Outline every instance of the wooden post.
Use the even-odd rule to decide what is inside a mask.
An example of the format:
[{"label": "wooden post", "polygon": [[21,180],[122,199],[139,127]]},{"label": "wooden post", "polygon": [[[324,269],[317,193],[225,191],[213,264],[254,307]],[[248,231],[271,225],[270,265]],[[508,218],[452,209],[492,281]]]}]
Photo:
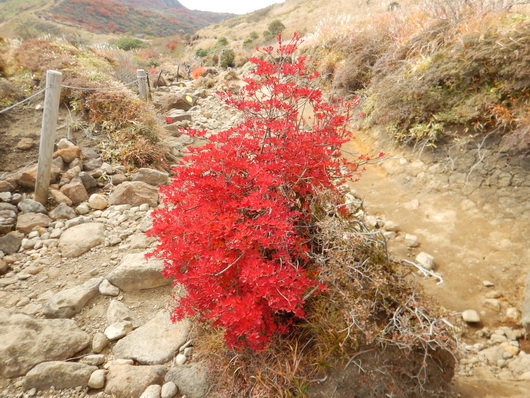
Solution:
[{"label": "wooden post", "polygon": [[139,80],[138,85],[139,83],[139,90],[140,98],[145,101],[148,101],[149,97],[148,95],[147,80],[147,74],[144,69],[138,69],[137,72],[137,79]]},{"label": "wooden post", "polygon": [[36,178],[35,195],[35,200],[46,205],[50,182],[52,158],[55,140],[60,98],[61,88],[62,73],[54,70],[48,70],[46,76],[46,88],[40,142],[37,174]]}]

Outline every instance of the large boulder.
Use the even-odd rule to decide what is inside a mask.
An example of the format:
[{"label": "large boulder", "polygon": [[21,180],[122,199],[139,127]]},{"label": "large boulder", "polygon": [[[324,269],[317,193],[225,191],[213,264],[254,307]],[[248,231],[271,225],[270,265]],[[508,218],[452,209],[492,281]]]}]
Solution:
[{"label": "large boulder", "polygon": [[81,311],[86,304],[99,293],[99,285],[104,279],[100,277],[91,279],[83,284],[69,289],[64,290],[52,296],[43,309],[43,314],[49,318],[68,318],[72,317]]},{"label": "large boulder", "polygon": [[78,204],[87,200],[88,200],[88,194],[86,189],[81,179],[79,178],[74,178],[71,182],[61,187],[60,191],[71,200],[73,204]]},{"label": "large boulder", "polygon": [[152,207],[156,207],[158,204],[158,188],[154,186],[141,181],[133,181],[131,182],[124,182],[115,189],[110,196],[109,201],[110,205],[130,204],[132,206],[138,206],[142,204],[147,204]]},{"label": "large boulder", "polygon": [[26,391],[35,388],[38,390],[44,390],[54,386],[55,389],[61,389],[74,388],[79,386],[83,387],[87,386],[91,375],[98,367],[81,363],[56,361],[40,363],[28,372],[23,382],[23,386]]},{"label": "large boulder", "polygon": [[87,347],[90,341],[89,335],[77,327],[73,320],[63,319],[45,320],[37,319],[31,316],[22,314],[16,314],[4,308],[0,308],[0,377],[10,378],[24,375],[32,368],[41,362],[67,359]]},{"label": "large boulder", "polygon": [[137,173],[132,176],[132,181],[141,181],[154,186],[159,186],[167,183],[169,178],[169,174],[158,170],[146,168],[140,168]]},{"label": "large boulder", "polygon": [[146,260],[145,253],[134,253],[124,256],[119,266],[112,271],[106,278],[110,283],[126,292],[149,289],[171,284],[171,279],[164,278],[162,274],[163,264],[163,260],[155,259]]},{"label": "large boulder", "polygon": [[173,367],[167,374],[165,379],[167,382],[171,381],[177,386],[181,394],[186,396],[188,398],[202,398],[206,397],[210,388],[209,376],[208,374],[207,367],[203,364],[199,362],[194,362],[194,363]]},{"label": "large boulder", "polygon": [[48,227],[52,221],[51,218],[44,214],[40,213],[34,213],[25,213],[18,216],[17,220],[16,229],[22,233],[27,234],[31,232],[34,228],[39,227]]},{"label": "large boulder", "polygon": [[[28,188],[33,189],[35,188],[38,165],[34,163],[34,165],[29,166],[21,171],[18,177],[17,182],[20,186]],[[50,184],[56,181],[61,172],[61,169],[54,164],[51,165]]]},{"label": "large boulder", "polygon": [[59,247],[63,256],[72,258],[80,256],[92,248],[101,244],[104,242],[104,224],[100,223],[86,223],[77,225],[70,228],[63,232],[59,241]]},{"label": "large boulder", "polygon": [[147,323],[130,333],[118,342],[113,349],[113,354],[115,358],[132,359],[141,364],[153,365],[166,363],[174,357],[181,346],[185,343],[190,330],[190,322],[186,319],[172,324],[169,313],[161,311]]},{"label": "large boulder", "polygon": [[196,104],[196,97],[187,94],[179,93],[170,93],[160,99],[160,104],[162,111],[166,112],[172,109],[179,109],[187,111]]},{"label": "large boulder", "polygon": [[162,384],[168,369],[164,366],[143,366],[121,365],[116,364],[109,366],[109,371],[107,375],[107,383],[105,389],[106,394],[112,395],[116,398],[125,398],[140,397],[147,387],[154,384]]},{"label": "large boulder", "polygon": [[0,236],[0,250],[5,254],[12,254],[17,253],[21,245],[24,235],[19,232],[11,232],[3,236]]}]

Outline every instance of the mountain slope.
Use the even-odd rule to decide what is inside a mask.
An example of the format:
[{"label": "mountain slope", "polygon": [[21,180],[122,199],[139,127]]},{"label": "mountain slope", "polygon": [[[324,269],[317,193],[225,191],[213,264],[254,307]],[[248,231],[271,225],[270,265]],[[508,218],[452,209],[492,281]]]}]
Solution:
[{"label": "mountain slope", "polygon": [[77,29],[81,28],[86,31],[98,34],[129,34],[159,37],[171,36],[177,34],[190,34],[213,23],[232,17],[234,14],[196,11],[188,9],[176,0],[57,0],[42,1],[0,0],[0,28],[2,35],[11,36],[20,36],[20,30],[27,30],[28,26],[36,26],[36,31],[55,34],[66,27]]}]

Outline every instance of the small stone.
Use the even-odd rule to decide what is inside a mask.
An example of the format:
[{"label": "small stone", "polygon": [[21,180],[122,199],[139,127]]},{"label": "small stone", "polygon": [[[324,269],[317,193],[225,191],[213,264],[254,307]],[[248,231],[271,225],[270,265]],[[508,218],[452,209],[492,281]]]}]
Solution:
[{"label": "small stone", "polygon": [[161,390],[161,386],[156,384],[148,386],[139,398],[160,398]]},{"label": "small stone", "polygon": [[494,287],[494,284],[491,282],[487,280],[485,280],[482,282],[484,286],[490,288],[490,287]]},{"label": "small stone", "polygon": [[471,310],[467,310],[462,313],[462,317],[465,322],[472,323],[479,323],[481,320],[479,313],[477,311],[473,310],[469,309]]},{"label": "small stone", "polygon": [[121,290],[117,287],[113,285],[106,279],[105,278],[101,284],[100,283],[99,290],[100,294],[104,295],[105,296],[112,296],[114,297],[119,295]]},{"label": "small stone", "polygon": [[34,200],[30,199],[25,199],[20,202],[19,202],[17,206],[19,210],[23,213],[41,213],[46,214],[47,212],[45,206],[40,203]]},{"label": "small stone", "polygon": [[517,324],[519,323],[521,319],[521,315],[518,309],[514,307],[511,307],[506,310],[506,315],[505,320],[508,322],[516,323]]},{"label": "small stone", "polygon": [[16,148],[23,151],[24,151],[28,150],[34,147],[36,144],[35,140],[34,140],[30,138],[23,138],[17,143]]},{"label": "small stone", "polygon": [[419,246],[419,241],[417,236],[416,235],[406,234],[405,237],[405,242],[408,248],[414,248]]},{"label": "small stone", "polygon": [[386,221],[383,227],[386,231],[397,232],[399,229],[399,227],[395,222],[391,221]]},{"label": "small stone", "polygon": [[89,213],[90,212],[90,208],[88,204],[89,203],[82,203],[76,207],[76,212],[81,215],[85,215]]},{"label": "small stone", "polygon": [[92,194],[89,199],[88,202],[89,206],[93,209],[97,210],[101,210],[105,209],[108,205],[108,201],[107,200],[103,195],[97,194]]},{"label": "small stone", "polygon": [[99,369],[94,371],[91,375],[87,385],[88,385],[89,388],[97,389],[101,389],[105,387],[106,371],[103,369]]},{"label": "small stone", "polygon": [[175,364],[180,365],[184,365],[186,363],[187,359],[187,358],[184,354],[180,353],[176,356],[175,360]]},{"label": "small stone", "polygon": [[434,268],[434,257],[424,252],[420,252],[416,257],[415,259],[417,263],[423,267],[428,270],[433,270]]},{"label": "small stone", "polygon": [[166,383],[162,386],[161,393],[161,398],[172,398],[176,396],[178,392],[178,388],[177,387],[172,381]]},{"label": "small stone", "polygon": [[497,299],[485,299],[483,302],[483,306],[489,309],[496,311],[500,311],[501,307],[500,305],[500,301]]},{"label": "small stone", "polygon": [[97,332],[94,336],[92,342],[92,351],[97,354],[98,354],[103,351],[104,348],[109,344],[109,340],[106,336],[106,335],[100,332]]},{"label": "small stone", "polygon": [[97,354],[95,355],[88,355],[80,359],[80,362],[84,363],[89,365],[96,366],[102,365],[105,361],[105,356],[101,354]]},{"label": "small stone", "polygon": [[122,322],[117,322],[111,325],[106,328],[104,333],[107,338],[111,341],[119,340],[124,337],[133,330],[133,324],[128,321],[120,321]]}]

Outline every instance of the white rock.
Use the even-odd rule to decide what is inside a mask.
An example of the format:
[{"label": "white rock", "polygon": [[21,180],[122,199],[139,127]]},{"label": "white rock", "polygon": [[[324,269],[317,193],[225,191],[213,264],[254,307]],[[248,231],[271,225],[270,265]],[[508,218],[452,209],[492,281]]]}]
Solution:
[{"label": "white rock", "polygon": [[133,330],[133,324],[128,321],[120,321],[122,322],[117,322],[111,325],[106,328],[104,334],[110,341],[114,341],[124,337]]},{"label": "white rock", "polygon": [[98,210],[102,210],[108,207],[108,201],[103,195],[97,194],[92,194],[89,199],[88,202],[89,206],[93,209]]},{"label": "white rock", "polygon": [[176,396],[178,392],[178,388],[177,387],[172,381],[166,383],[162,386],[161,393],[161,398],[172,398]]},{"label": "white rock", "polygon": [[492,282],[485,280],[482,282],[485,287],[494,287],[494,284]]},{"label": "white rock", "polygon": [[108,345],[109,341],[109,339],[103,333],[99,332],[97,332],[94,336],[92,342],[92,351],[97,354],[98,354]]},{"label": "white rock", "polygon": [[103,369],[99,369],[97,370],[96,370],[92,373],[88,382],[88,386],[89,388],[98,389],[102,389],[105,385],[106,371]]},{"label": "white rock", "polygon": [[117,287],[113,285],[106,279],[105,278],[99,286],[99,290],[100,294],[107,296],[118,296],[120,293],[120,289]]},{"label": "white rock", "polygon": [[395,222],[391,221],[386,221],[384,225],[384,229],[387,231],[396,232],[399,230],[399,227]]},{"label": "white rock", "polygon": [[407,247],[411,248],[418,247],[419,245],[419,241],[417,235],[407,234],[405,236],[405,242],[407,246]]},{"label": "white rock", "polygon": [[103,278],[100,277],[91,279],[83,284],[62,291],[52,296],[44,308],[43,313],[46,317],[53,318],[69,318],[80,312],[85,305],[93,298],[97,295],[99,286]]},{"label": "white rock", "polygon": [[416,257],[415,259],[417,263],[423,267],[428,270],[433,270],[434,268],[434,257],[424,252],[420,252]]},{"label": "white rock", "polygon": [[160,398],[161,394],[161,387],[162,386],[154,384],[156,385],[151,385],[148,387],[146,389],[139,398]]},{"label": "white rock", "polygon": [[483,302],[483,306],[492,310],[496,311],[500,311],[501,306],[500,305],[500,301],[497,299],[485,299]]},{"label": "white rock", "polygon": [[186,363],[187,359],[186,355],[180,353],[176,356],[175,361],[175,363],[178,365],[184,365]]},{"label": "white rock", "polygon": [[462,313],[462,317],[465,322],[472,323],[477,323],[481,321],[481,319],[479,314],[477,311],[473,310],[469,309],[471,310],[467,310]]}]

